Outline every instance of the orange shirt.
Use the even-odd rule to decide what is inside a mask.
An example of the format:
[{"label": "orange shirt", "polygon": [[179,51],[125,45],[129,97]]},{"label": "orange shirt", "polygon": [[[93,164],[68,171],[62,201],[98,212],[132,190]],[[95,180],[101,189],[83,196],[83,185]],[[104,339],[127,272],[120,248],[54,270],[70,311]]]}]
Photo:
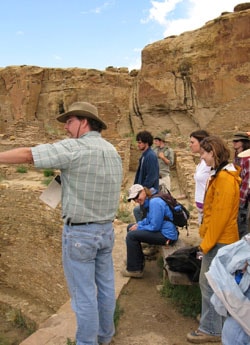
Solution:
[{"label": "orange shirt", "polygon": [[[228,164],[214,177],[212,176],[209,182],[204,201],[204,209],[203,220],[199,230],[200,235],[202,239],[200,246],[202,250],[206,255],[217,243],[230,244],[240,239],[239,238],[237,220],[240,196],[240,184],[241,180],[239,176],[239,169],[235,168],[232,164]],[[226,170],[230,168],[231,170]]]}]

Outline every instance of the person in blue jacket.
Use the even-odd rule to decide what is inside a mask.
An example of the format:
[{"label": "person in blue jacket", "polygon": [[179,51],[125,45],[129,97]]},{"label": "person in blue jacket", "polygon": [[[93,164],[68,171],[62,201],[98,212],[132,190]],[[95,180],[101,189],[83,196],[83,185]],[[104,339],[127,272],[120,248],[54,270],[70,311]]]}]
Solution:
[{"label": "person in blue jacket", "polygon": [[136,135],[136,139],[138,147],[142,154],[139,160],[139,164],[135,175],[134,184],[140,184],[148,188],[155,188],[157,191],[159,188],[159,166],[158,159],[153,149],[151,148],[153,144],[153,137],[151,133],[147,131],[141,131]]},{"label": "person in blue jacket", "polygon": [[[152,148],[153,142],[153,137],[151,133],[147,131],[142,131],[137,133],[136,138],[138,149],[142,152],[137,169],[134,181],[134,184],[139,184],[150,189],[150,188],[154,188],[157,192],[159,189],[159,165],[157,156]],[[136,206],[133,211],[135,218],[136,222],[142,219],[145,215],[145,211],[142,206]]]},{"label": "person in blue jacket", "polygon": [[162,245],[175,243],[178,238],[178,231],[173,222],[173,214],[166,202],[159,197],[152,197],[156,193],[156,189],[149,189],[139,184],[134,184],[129,190],[128,202],[129,201],[133,200],[148,210],[145,218],[133,224],[129,224],[127,230],[126,242],[127,250],[127,264],[126,269],[122,271],[123,276],[127,277],[142,278],[144,266],[144,256],[141,245],[141,242],[153,245]]}]

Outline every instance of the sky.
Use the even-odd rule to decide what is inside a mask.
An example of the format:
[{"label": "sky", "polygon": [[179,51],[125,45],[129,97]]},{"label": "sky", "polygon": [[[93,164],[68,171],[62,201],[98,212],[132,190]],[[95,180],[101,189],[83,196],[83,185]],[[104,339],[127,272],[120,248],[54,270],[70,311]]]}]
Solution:
[{"label": "sky", "polygon": [[141,68],[141,51],[147,45],[171,35],[178,35],[184,32],[197,29],[203,26],[207,21],[212,20],[220,16],[222,12],[233,12],[234,7],[243,1],[237,0],[165,0],[158,1],[144,0],[2,0],[0,12],[0,67],[15,65],[29,65],[56,68],[69,68],[73,67],[103,70],[108,66],[119,67],[126,67],[130,70]]}]

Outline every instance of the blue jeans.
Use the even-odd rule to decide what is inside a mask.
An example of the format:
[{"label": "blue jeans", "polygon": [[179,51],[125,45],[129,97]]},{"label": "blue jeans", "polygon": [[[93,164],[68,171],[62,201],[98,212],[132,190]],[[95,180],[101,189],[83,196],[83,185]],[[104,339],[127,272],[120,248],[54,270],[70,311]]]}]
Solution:
[{"label": "blue jeans", "polygon": [[155,232],[151,231],[143,230],[139,230],[129,231],[129,228],[134,224],[129,224],[127,228],[126,244],[127,246],[127,271],[142,271],[144,267],[144,256],[141,245],[141,242],[146,243],[153,245],[165,245],[167,240],[160,231]]},{"label": "blue jeans", "polygon": [[67,282],[71,299],[71,304],[76,316],[77,323],[76,340],[76,345],[97,345],[98,342],[105,343],[109,343],[114,333],[114,324],[113,319],[116,299],[115,298],[114,273],[112,255],[112,251],[114,243],[114,234],[112,222],[104,224],[92,224],[77,226],[72,226],[64,225],[62,244],[63,266],[65,275]]},{"label": "blue jeans", "polygon": [[[234,319],[230,316],[228,316],[225,321],[223,326],[222,335],[222,344],[225,345],[249,345],[250,343],[250,336],[246,334],[246,333],[236,320]],[[250,287],[245,294],[250,300]]]},{"label": "blue jeans", "polygon": [[205,333],[217,336],[221,335],[224,318],[215,311],[214,307],[210,301],[213,291],[208,282],[205,276],[205,274],[209,269],[211,263],[217,252],[220,248],[224,246],[224,244],[216,244],[208,253],[203,256],[202,261],[200,274],[199,279],[199,283],[201,291],[202,299],[202,304],[201,317],[200,321],[199,330]]}]

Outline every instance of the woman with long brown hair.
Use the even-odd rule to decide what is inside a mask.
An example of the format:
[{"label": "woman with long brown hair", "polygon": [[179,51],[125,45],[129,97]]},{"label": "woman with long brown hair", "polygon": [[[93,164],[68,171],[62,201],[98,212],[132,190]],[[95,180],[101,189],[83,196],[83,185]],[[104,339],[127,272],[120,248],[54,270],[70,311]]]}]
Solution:
[{"label": "woman with long brown hair", "polygon": [[223,319],[215,310],[210,300],[213,292],[205,276],[208,269],[219,248],[235,242],[239,239],[237,220],[240,191],[240,183],[239,170],[234,164],[229,163],[230,151],[223,140],[216,136],[211,136],[204,138],[201,142],[201,158],[205,160],[206,164],[214,169],[209,179],[205,195],[203,213],[203,219],[199,229],[201,241],[199,248],[203,253],[201,269],[199,281],[202,298],[202,306],[200,322],[198,330],[191,332],[187,335],[187,341],[194,343],[220,342],[223,323]]}]

